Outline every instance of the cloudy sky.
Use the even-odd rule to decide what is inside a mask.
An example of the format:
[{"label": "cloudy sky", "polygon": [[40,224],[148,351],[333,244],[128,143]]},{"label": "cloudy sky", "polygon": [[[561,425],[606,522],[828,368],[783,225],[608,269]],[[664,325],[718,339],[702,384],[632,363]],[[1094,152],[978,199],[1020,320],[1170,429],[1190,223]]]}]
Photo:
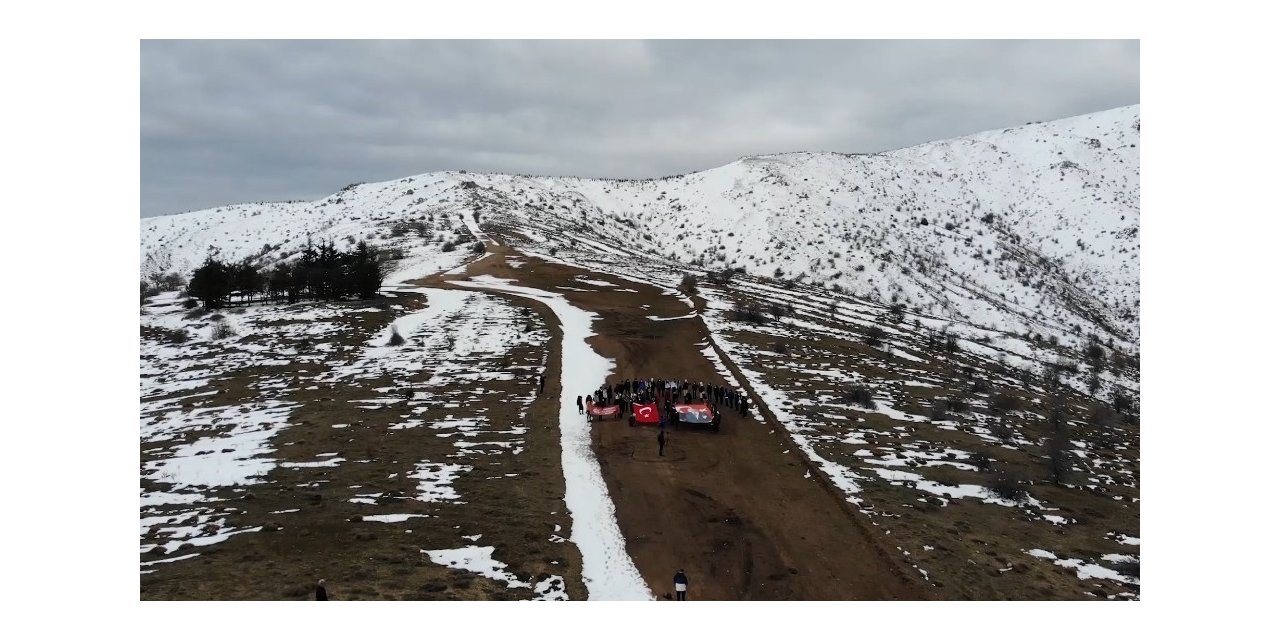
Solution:
[{"label": "cloudy sky", "polygon": [[746,155],[801,150],[873,152],[1028,122],[1066,117],[1139,102],[1139,45],[1132,41],[143,41],[141,48],[141,216],[150,216],[249,201],[321,198],[352,182],[378,181],[444,169],[606,177],[652,177],[712,168]]}]

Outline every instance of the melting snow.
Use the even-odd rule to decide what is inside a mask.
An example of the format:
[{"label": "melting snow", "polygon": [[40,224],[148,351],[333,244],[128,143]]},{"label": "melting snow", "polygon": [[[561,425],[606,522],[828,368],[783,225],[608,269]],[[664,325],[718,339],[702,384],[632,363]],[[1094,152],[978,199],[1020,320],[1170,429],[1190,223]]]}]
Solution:
[{"label": "melting snow", "polygon": [[582,419],[576,409],[573,390],[595,388],[601,384],[612,370],[612,362],[600,356],[587,344],[586,339],[592,335],[592,320],[596,316],[571,305],[559,294],[513,285],[509,281],[487,276],[479,276],[459,285],[507,292],[537,300],[547,305],[557,316],[563,326],[560,418],[562,465],[566,482],[565,500],[573,521],[570,538],[578,547],[583,557],[582,572],[590,599],[610,600],[635,599],[650,600],[653,596],[628,554],[614,515],[614,507],[591,449],[590,423]]}]

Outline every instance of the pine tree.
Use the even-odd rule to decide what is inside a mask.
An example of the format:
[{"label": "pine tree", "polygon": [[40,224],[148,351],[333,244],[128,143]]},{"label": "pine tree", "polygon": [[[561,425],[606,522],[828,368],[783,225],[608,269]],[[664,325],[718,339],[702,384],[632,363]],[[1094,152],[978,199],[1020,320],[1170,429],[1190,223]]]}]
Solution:
[{"label": "pine tree", "polygon": [[368,246],[366,242],[360,241],[354,250],[348,254],[348,272],[350,280],[349,291],[362,299],[370,299],[375,297],[382,284],[385,273],[385,269],[376,252]]},{"label": "pine tree", "polygon": [[256,265],[247,259],[237,264],[233,269],[232,284],[235,291],[247,301],[264,289],[265,282]]},{"label": "pine tree", "polygon": [[188,286],[188,295],[200,299],[206,309],[213,309],[220,308],[228,298],[232,289],[232,270],[218,259],[210,255],[201,267],[195,270]]},{"label": "pine tree", "polygon": [[276,265],[268,276],[267,281],[268,291],[272,300],[278,301],[290,295],[292,281],[292,274],[291,265],[283,263]]}]

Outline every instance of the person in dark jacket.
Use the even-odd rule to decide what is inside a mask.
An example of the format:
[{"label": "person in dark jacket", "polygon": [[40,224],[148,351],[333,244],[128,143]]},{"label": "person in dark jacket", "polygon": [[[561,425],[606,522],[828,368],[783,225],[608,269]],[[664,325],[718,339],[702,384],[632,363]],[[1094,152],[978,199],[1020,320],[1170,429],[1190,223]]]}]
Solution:
[{"label": "person in dark jacket", "polygon": [[665,433],[665,429],[660,429],[657,437],[659,449],[659,456],[664,456],[664,448],[667,440]]},{"label": "person in dark jacket", "polygon": [[582,396],[577,396],[577,407],[580,415],[584,413],[584,409],[583,400]]},{"label": "person in dark jacket", "polygon": [[677,601],[683,601],[687,600],[688,579],[682,569],[678,569],[673,579]]},{"label": "person in dark jacket", "polygon": [[539,375],[539,394],[541,395],[545,390],[545,375]]},{"label": "person in dark jacket", "polygon": [[320,579],[317,584],[315,592],[315,599],[318,601],[327,601],[328,597],[324,579]]}]

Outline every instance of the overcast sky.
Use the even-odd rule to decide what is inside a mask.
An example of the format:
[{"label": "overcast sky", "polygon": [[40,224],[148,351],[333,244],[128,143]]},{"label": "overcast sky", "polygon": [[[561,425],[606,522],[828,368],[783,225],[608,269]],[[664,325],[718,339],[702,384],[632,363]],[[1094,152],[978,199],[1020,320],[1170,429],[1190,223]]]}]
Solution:
[{"label": "overcast sky", "polygon": [[250,201],[321,198],[352,182],[379,181],[444,169],[603,177],[654,177],[718,167],[745,155],[802,150],[873,152],[1034,121],[1056,119],[1140,102],[1138,41],[146,41],[141,44],[141,215],[150,216]]}]

